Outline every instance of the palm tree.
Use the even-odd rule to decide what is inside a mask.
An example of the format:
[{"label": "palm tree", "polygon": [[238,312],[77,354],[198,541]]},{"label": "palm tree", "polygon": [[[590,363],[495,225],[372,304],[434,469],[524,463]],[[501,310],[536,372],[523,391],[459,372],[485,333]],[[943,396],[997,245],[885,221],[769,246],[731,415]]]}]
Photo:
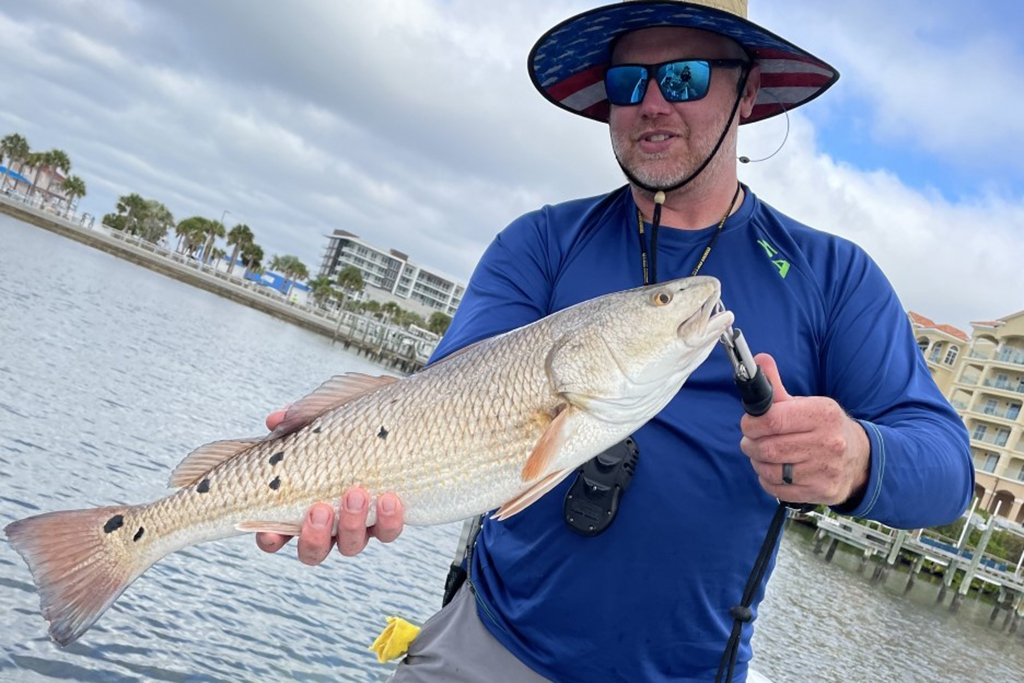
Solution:
[{"label": "palm tree", "polygon": [[143,239],[155,243],[160,242],[167,234],[171,227],[175,226],[174,217],[167,207],[157,200],[145,200],[143,209],[137,222],[138,232]]},{"label": "palm tree", "polygon": [[241,251],[248,245],[253,243],[254,236],[250,228],[244,224],[239,224],[232,228],[227,235],[227,243],[229,246],[234,245],[234,249],[232,253],[227,272],[230,275]]},{"label": "palm tree", "polygon": [[342,298],[341,305],[342,310],[344,310],[347,297],[353,292],[358,293],[363,291],[364,283],[362,273],[357,267],[349,265],[339,271],[336,277],[337,284],[341,287]]},{"label": "palm tree", "polygon": [[295,256],[288,256],[284,274],[289,280],[285,294],[287,297],[296,281],[308,279],[309,275],[307,267]]},{"label": "palm tree", "polygon": [[385,316],[385,323],[391,323],[403,310],[395,301],[389,301],[381,305],[381,311]]},{"label": "palm tree", "polygon": [[211,220],[200,216],[193,216],[178,223],[176,230],[176,235],[184,242],[183,247],[183,251],[194,257],[194,253],[204,243],[209,233]]},{"label": "palm tree", "polygon": [[146,200],[141,196],[135,193],[119,197],[116,207],[117,215],[124,217],[122,229],[134,235],[138,234],[140,222],[144,219],[146,211]]},{"label": "palm tree", "polygon": [[447,330],[453,318],[442,312],[438,311],[433,313],[432,313],[427,323],[427,329],[432,332],[443,336]]},{"label": "palm tree", "polygon": [[279,256],[275,255],[272,259],[269,267],[272,270],[277,271],[286,278],[286,286],[284,292],[285,296],[289,295],[295,281],[307,279],[309,275],[307,268],[296,256],[290,255]]},{"label": "palm tree", "polygon": [[18,163],[20,168],[23,168],[26,158],[30,155],[30,148],[26,139],[17,133],[6,135],[0,142],[0,161],[3,158],[8,158],[7,171],[0,186],[0,192],[6,189],[8,177],[13,171],[13,164]]},{"label": "palm tree", "polygon": [[368,300],[368,301],[361,303],[360,307],[364,313],[368,313],[376,317],[381,310],[381,306],[379,302],[375,300]]},{"label": "palm tree", "polygon": [[62,150],[54,148],[47,153],[49,171],[47,187],[45,191],[47,194],[52,196],[52,189],[55,173],[52,171],[59,170],[65,174],[69,173],[71,166],[71,161],[67,154]]},{"label": "palm tree", "polygon": [[26,195],[26,201],[30,201],[33,196],[42,170],[48,163],[48,152],[30,152],[27,156],[22,166],[27,166],[34,171],[33,180]]},{"label": "palm tree", "polygon": [[410,325],[414,325],[422,329],[427,329],[427,323],[421,315],[410,311],[403,310],[397,318],[396,324],[407,329]]},{"label": "palm tree", "polygon": [[206,226],[207,229],[206,234],[207,239],[203,249],[203,264],[207,263],[211,260],[214,241],[217,237],[223,238],[226,233],[224,226],[220,221],[208,220]]},{"label": "palm tree", "polygon": [[241,257],[246,267],[244,277],[247,277],[250,272],[262,270],[262,260],[264,257],[264,253],[261,247],[253,242],[244,246],[241,251]]},{"label": "palm tree", "polygon": [[333,282],[328,276],[319,276],[307,282],[311,290],[315,303],[321,308],[325,302],[329,300],[337,294],[333,287]]},{"label": "palm tree", "polygon": [[65,217],[71,213],[72,205],[79,199],[85,196],[87,192],[85,181],[76,175],[71,175],[64,179],[62,185],[62,189],[68,199]]},{"label": "palm tree", "polygon": [[214,262],[214,268],[216,269],[221,261],[227,256],[227,252],[225,250],[215,247],[211,251],[211,258]]}]

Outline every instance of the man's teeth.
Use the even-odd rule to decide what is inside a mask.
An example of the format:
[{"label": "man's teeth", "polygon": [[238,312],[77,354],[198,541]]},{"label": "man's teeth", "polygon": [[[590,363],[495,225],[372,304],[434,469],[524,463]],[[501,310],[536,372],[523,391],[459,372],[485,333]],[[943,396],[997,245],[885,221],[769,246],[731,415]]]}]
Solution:
[{"label": "man's teeth", "polygon": [[653,142],[657,142],[667,140],[670,136],[666,134],[658,134],[654,135],[647,136],[646,140]]}]

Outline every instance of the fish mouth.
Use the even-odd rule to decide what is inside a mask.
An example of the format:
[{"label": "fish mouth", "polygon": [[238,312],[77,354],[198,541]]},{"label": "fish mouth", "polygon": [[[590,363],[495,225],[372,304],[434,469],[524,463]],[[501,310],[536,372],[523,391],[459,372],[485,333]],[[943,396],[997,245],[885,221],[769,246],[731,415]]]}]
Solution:
[{"label": "fish mouth", "polygon": [[734,318],[733,313],[725,309],[721,303],[719,295],[716,293],[711,296],[689,317],[680,324],[677,331],[680,337],[685,338],[691,334],[695,337],[694,342],[687,345],[694,346],[700,346],[710,338],[717,338],[732,325]]}]

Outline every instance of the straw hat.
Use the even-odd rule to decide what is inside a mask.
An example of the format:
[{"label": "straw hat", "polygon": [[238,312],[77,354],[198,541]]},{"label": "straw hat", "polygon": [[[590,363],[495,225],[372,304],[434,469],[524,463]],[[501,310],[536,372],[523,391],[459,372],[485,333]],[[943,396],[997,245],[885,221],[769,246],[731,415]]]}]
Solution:
[{"label": "straw hat", "polygon": [[769,31],[747,20],[747,0],[695,0],[687,3],[670,0],[629,0],[592,9],[565,20],[542,35],[532,49],[528,58],[528,69],[534,85],[551,102],[573,113],[607,123],[610,106],[605,93],[604,74],[610,62],[612,47],[617,39],[628,32],[658,26],[673,26],[699,29],[726,36],[741,45],[761,66],[761,88],[750,116],[742,119],[740,123],[749,123],[771,117],[810,101],[832,86],[839,78],[839,72],[829,64]]}]

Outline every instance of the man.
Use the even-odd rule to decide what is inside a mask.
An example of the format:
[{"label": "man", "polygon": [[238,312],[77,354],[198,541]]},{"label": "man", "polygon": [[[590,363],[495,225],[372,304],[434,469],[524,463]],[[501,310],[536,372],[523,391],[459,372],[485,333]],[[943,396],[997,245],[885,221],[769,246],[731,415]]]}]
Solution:
[{"label": "man", "polygon": [[[641,452],[635,475],[610,528],[594,538],[577,534],[565,521],[563,502],[570,479],[507,522],[485,521],[472,555],[468,581],[448,606],[425,625],[393,679],[397,681],[713,681],[733,623],[729,608],[737,604],[778,499],[832,505],[838,511],[906,528],[946,523],[961,514],[973,492],[973,472],[965,428],[929,377],[899,301],[881,272],[864,252],[845,240],[808,228],[772,209],[736,181],[737,127],[800,105],[829,88],[839,75],[824,62],[744,19],[746,2],[703,3],[621,2],[575,16],[545,34],[530,53],[530,75],[544,96],[571,112],[608,123],[614,152],[630,184],[607,195],[549,206],[520,218],[499,234],[483,257],[435,358],[597,295],[698,272],[720,278],[724,299],[752,346],[770,352],[756,358],[774,387],[775,404],[763,417],[744,416],[725,354],[712,354],[663,412],[633,436]],[[369,534],[390,541],[401,531],[401,502],[386,493],[378,498],[378,526],[365,530],[367,492],[347,492],[336,544],[346,556],[363,549]],[[307,564],[321,562],[331,548],[331,507],[319,504],[312,510],[299,542],[299,555]],[[745,680],[752,625],[743,627],[737,680]],[[686,93],[671,88],[670,78],[689,68]],[[260,547],[276,551],[287,539],[263,534]]]}]

